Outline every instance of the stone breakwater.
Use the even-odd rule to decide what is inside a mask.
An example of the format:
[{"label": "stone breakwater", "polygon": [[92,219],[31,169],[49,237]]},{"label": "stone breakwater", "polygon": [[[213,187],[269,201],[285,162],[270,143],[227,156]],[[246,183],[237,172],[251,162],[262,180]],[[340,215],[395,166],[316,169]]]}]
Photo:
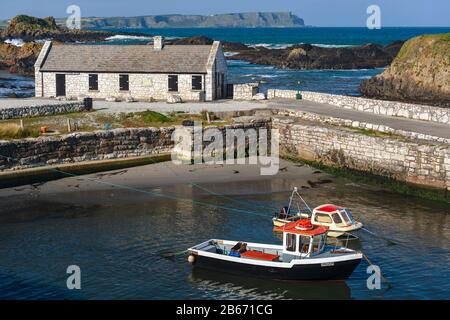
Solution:
[{"label": "stone breakwater", "polygon": [[[141,156],[157,155],[172,152],[174,145],[172,138],[175,127],[168,127],[164,128],[125,128],[102,131],[69,134],[61,136],[44,137],[5,141],[0,141],[0,170],[11,169],[20,169],[51,165],[89,161],[116,159]],[[246,129],[270,128],[270,121],[261,121],[250,124],[241,124],[219,127],[223,135],[227,129]]]},{"label": "stone breakwater", "polygon": [[44,116],[67,113],[76,112],[88,111],[92,108],[92,104],[91,100],[87,99],[83,99],[82,101],[76,101],[70,102],[66,101],[60,102],[53,102],[51,103],[43,101],[42,103],[37,102],[29,103],[24,99],[22,105],[13,105],[9,106],[8,98],[1,101],[0,112],[0,119],[4,120],[9,119],[28,117]]},{"label": "stone breakwater", "polygon": [[450,148],[449,144],[431,143],[422,143],[399,139],[364,135],[348,129],[325,126],[318,126],[314,123],[289,117],[274,117],[272,121],[272,128],[280,130],[280,147],[286,154],[304,159],[322,162],[329,165],[352,169],[411,183],[418,185],[450,190]]},{"label": "stone breakwater", "polygon": [[[303,99],[319,103],[331,104],[338,107],[371,113],[379,115],[403,117],[411,119],[422,120],[450,124],[450,109],[416,104],[405,103],[393,101],[380,100],[355,97],[314,92],[302,91]],[[297,92],[296,90],[291,90],[269,89],[267,95],[268,99],[282,98],[285,99],[295,99]]]}]

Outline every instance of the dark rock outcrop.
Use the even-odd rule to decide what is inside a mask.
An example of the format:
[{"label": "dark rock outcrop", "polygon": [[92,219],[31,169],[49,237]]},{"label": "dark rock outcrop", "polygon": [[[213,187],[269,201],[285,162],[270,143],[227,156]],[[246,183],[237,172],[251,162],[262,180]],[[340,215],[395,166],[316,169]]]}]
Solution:
[{"label": "dark rock outcrop", "polygon": [[370,79],[362,82],[360,89],[362,95],[367,97],[410,102],[416,102],[441,106],[446,107],[450,107],[450,34],[440,34],[438,35],[429,35],[416,37],[406,42],[391,65],[385,72]]},{"label": "dark rock outcrop", "polygon": [[34,64],[42,48],[42,44],[32,42],[30,43],[25,43],[23,46],[19,47],[9,44],[4,43],[0,43],[0,69],[6,69],[12,73],[18,73],[26,75],[30,75],[34,74]]},{"label": "dark rock outcrop", "polygon": [[385,47],[374,44],[369,44],[361,46],[348,47],[328,48],[320,47],[307,44],[303,44],[283,49],[269,49],[265,47],[248,48],[244,50],[238,49],[239,54],[234,55],[229,59],[242,60],[257,64],[272,65],[279,68],[300,69],[356,69],[385,67],[391,63],[397,52],[398,44],[392,44]]}]

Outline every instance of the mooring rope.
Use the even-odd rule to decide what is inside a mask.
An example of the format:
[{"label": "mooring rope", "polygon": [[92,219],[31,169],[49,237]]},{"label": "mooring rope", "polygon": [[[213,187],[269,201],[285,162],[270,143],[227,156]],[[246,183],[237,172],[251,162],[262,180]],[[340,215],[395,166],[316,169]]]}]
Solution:
[{"label": "mooring rope", "polygon": [[[379,276],[381,277],[383,281],[387,283],[388,287],[388,289],[391,289],[393,287],[392,285],[386,277],[382,274],[381,269],[379,272]],[[370,266],[375,266],[369,259],[366,254],[363,254],[363,257]],[[380,269],[378,268],[376,268],[375,271]]]}]

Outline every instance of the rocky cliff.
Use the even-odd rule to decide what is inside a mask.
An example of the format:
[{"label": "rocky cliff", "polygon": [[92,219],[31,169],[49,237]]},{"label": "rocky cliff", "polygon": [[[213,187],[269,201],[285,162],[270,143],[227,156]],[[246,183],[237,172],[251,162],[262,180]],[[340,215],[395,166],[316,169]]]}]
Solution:
[{"label": "rocky cliff", "polygon": [[[289,12],[253,12],[251,13],[238,13],[205,15],[157,15],[126,17],[110,17],[106,18],[98,17],[91,17],[82,19],[82,27],[85,28],[182,28],[211,27],[220,28],[224,27],[228,28],[239,27],[247,28],[262,27],[304,27],[304,20]],[[58,20],[58,23],[64,23],[64,20]]]},{"label": "rocky cliff", "polygon": [[0,41],[8,39],[21,39],[25,41],[32,41],[44,39],[51,39],[66,42],[89,41],[101,41],[110,36],[114,35],[114,33],[105,31],[72,30],[62,28],[57,25],[55,20],[53,17],[49,17],[42,19],[25,15],[19,15],[13,18],[12,18],[8,25],[0,34]]},{"label": "rocky cliff", "polygon": [[437,105],[446,107],[450,107],[450,34],[439,34],[435,35],[426,35],[413,38],[405,43],[389,68],[381,74],[363,82],[360,88],[361,93],[365,96],[375,98],[416,102]]}]

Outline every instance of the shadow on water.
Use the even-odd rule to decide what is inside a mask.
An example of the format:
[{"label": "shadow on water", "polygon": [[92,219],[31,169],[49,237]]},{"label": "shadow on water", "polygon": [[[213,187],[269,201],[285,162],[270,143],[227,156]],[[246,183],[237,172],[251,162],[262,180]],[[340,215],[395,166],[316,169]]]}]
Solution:
[{"label": "shadow on water", "polygon": [[343,281],[325,281],[321,282],[295,281],[282,281],[251,278],[236,276],[199,268],[194,268],[192,272],[188,277],[188,281],[192,284],[193,287],[199,290],[213,293],[217,299],[224,299],[228,298],[241,299],[340,299],[351,299],[351,288]]}]

